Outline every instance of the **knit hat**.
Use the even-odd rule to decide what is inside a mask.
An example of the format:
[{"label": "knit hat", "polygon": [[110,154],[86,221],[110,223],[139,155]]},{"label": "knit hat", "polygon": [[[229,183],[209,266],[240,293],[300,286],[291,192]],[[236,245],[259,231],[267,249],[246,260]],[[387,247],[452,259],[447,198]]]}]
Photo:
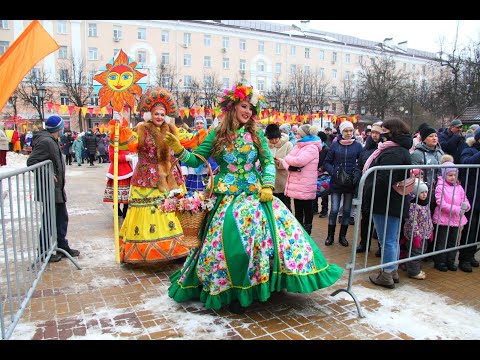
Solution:
[{"label": "knit hat", "polygon": [[475,141],[479,141],[480,139],[480,127],[476,129],[474,133],[474,137]]},{"label": "knit hat", "polygon": [[418,179],[417,179],[414,184],[414,187],[411,193],[416,196],[423,192],[428,192],[428,187],[426,183]]},{"label": "knit hat", "polygon": [[478,124],[472,124],[470,127],[470,129],[474,130],[474,131],[478,129],[479,127],[480,129],[480,125]]},{"label": "knit hat", "polygon": [[[451,167],[441,168],[442,176],[445,177],[446,177],[447,174],[453,171],[456,172],[458,172],[458,168]],[[453,166],[456,165],[452,162],[445,162],[441,165],[449,166]]]},{"label": "knit hat", "polygon": [[279,130],[284,133],[288,135],[291,131],[291,125],[287,123],[280,125]]},{"label": "knit hat", "polygon": [[303,126],[298,127],[297,134],[299,134],[301,137],[302,138],[308,135],[317,135],[318,131],[318,129],[316,126],[312,126],[308,124],[301,125]]},{"label": "knit hat", "polygon": [[382,133],[382,122],[377,122],[373,124],[372,127],[371,131],[374,132],[374,131],[380,133]]},{"label": "knit hat", "polygon": [[429,126],[427,127],[422,127],[420,130],[420,136],[423,142],[429,135],[436,133],[436,130],[433,128]]},{"label": "knit hat", "polygon": [[339,127],[340,133],[343,133],[343,129],[344,130],[348,128],[352,128],[350,129],[354,130],[354,128],[353,124],[349,121],[345,121],[341,122]]},{"label": "knit hat", "polygon": [[49,117],[45,123],[45,127],[48,132],[53,133],[54,133],[60,130],[64,127],[64,121],[61,117],[56,115],[53,115]]}]

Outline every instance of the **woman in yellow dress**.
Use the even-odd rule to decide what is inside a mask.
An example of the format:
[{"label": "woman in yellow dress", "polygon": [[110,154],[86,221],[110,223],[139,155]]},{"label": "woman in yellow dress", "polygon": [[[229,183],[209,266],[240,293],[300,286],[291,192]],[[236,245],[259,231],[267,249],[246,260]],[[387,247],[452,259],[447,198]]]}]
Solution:
[{"label": "woman in yellow dress", "polygon": [[162,212],[157,206],[160,198],[171,190],[178,188],[185,189],[183,177],[179,166],[175,164],[175,158],[171,149],[164,141],[164,136],[167,131],[173,134],[178,138],[178,131],[175,125],[166,121],[166,116],[175,116],[177,108],[172,96],[168,91],[162,88],[158,88],[147,92],[142,96],[138,105],[138,110],[145,113],[144,122],[137,127],[138,139],[138,161],[132,177],[128,211],[119,233],[120,253],[120,259],[122,263],[153,264],[186,257],[189,251],[178,242],[183,235],[183,231],[175,212]]}]

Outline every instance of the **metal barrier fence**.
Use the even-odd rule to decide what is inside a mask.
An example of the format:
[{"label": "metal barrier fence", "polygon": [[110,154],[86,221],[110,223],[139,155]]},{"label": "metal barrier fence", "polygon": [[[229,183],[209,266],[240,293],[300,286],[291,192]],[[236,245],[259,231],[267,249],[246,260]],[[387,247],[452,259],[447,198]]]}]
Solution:
[{"label": "metal barrier fence", "polygon": [[[480,195],[480,165],[454,164],[456,165],[411,165],[405,166],[397,165],[372,167],[363,174],[360,180],[357,194],[352,203],[352,212],[355,205],[355,221],[352,250],[350,261],[344,266],[348,271],[348,284],[346,289],[338,289],[330,295],[334,296],[341,292],[346,292],[351,296],[355,303],[359,317],[363,318],[364,316],[360,303],[352,290],[353,282],[356,275],[380,269],[392,265],[398,267],[398,265],[436,255],[480,245],[479,237],[480,233],[479,209],[474,209],[474,205]],[[420,169],[424,173],[431,172],[436,180],[436,174],[445,168],[455,168],[463,174],[460,178],[465,180],[461,184],[466,193],[468,187],[473,186],[467,182],[474,182],[474,193],[470,211],[463,212],[468,221],[464,228],[459,230],[454,247],[447,247],[447,240],[443,245],[437,244],[439,225],[434,223],[432,245],[431,251],[427,252],[426,248],[422,244],[421,251],[413,253],[413,231],[409,234],[402,234],[403,221],[397,232],[397,241],[406,240],[400,257],[401,246],[397,246],[397,251],[394,258],[398,260],[384,262],[384,247],[380,245],[382,240],[378,240],[382,256],[373,258],[368,256],[374,230],[373,219],[373,203],[376,196],[384,197],[386,204],[389,204],[392,193],[396,191],[392,189],[392,172],[396,170],[403,170],[406,179],[411,169]],[[366,201],[368,212],[367,249],[365,253],[356,254],[356,248],[360,242],[362,205]],[[449,211],[446,233],[457,231],[458,223],[453,223],[454,214],[459,210],[444,202],[444,183],[438,205]],[[377,175],[379,171],[389,171],[389,177],[390,181],[387,193],[375,194]],[[369,176],[373,177],[373,187],[371,196],[363,196],[365,183]],[[435,189],[429,186],[428,195],[429,202],[435,202]],[[406,206],[410,206],[410,201],[403,201],[401,205],[401,214]],[[386,232],[386,226],[382,237],[378,233],[383,229],[378,229],[377,234],[378,239],[385,238]],[[417,192],[414,207],[418,206],[418,199]],[[388,216],[388,206],[384,218]],[[403,195],[402,200],[409,195]],[[416,216],[413,221],[417,221]]]},{"label": "metal barrier fence", "polygon": [[54,251],[62,252],[78,269],[82,269],[75,260],[64,250],[57,248],[56,215],[55,208],[53,165],[51,161],[47,160],[32,166],[0,173],[0,218],[1,222],[0,237],[0,320],[1,340],[9,339],[29,302]]}]

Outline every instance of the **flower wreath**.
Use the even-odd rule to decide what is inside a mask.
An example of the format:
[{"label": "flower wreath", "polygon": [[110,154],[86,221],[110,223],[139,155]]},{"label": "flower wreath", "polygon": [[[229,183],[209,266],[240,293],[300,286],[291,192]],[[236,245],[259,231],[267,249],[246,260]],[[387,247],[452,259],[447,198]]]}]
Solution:
[{"label": "flower wreath", "polygon": [[173,97],[169,91],[163,88],[158,88],[146,92],[141,98],[137,107],[138,111],[143,112],[150,112],[152,108],[160,104],[164,106],[166,110],[166,115],[171,116],[176,116],[177,111],[177,107],[175,101]]},{"label": "flower wreath", "polygon": [[238,82],[236,86],[235,84],[231,89],[225,89],[224,92],[223,97],[219,100],[218,109],[222,111],[222,112],[226,112],[232,108],[235,103],[242,101],[249,101],[254,107],[255,114],[259,115],[261,111],[261,107],[267,105],[263,95],[261,95],[259,91],[252,86],[248,86]]}]

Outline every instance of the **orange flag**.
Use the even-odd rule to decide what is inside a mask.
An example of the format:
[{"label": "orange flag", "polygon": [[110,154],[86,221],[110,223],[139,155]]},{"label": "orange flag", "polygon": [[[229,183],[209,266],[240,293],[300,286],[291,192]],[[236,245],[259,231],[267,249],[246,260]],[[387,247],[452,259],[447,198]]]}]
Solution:
[{"label": "orange flag", "polygon": [[41,60],[46,56],[59,48],[59,46],[46,30],[42,26],[37,20],[33,20],[30,24],[11,45],[0,58],[0,87],[2,90],[0,93],[0,110],[4,107],[11,95],[28,72]]}]

